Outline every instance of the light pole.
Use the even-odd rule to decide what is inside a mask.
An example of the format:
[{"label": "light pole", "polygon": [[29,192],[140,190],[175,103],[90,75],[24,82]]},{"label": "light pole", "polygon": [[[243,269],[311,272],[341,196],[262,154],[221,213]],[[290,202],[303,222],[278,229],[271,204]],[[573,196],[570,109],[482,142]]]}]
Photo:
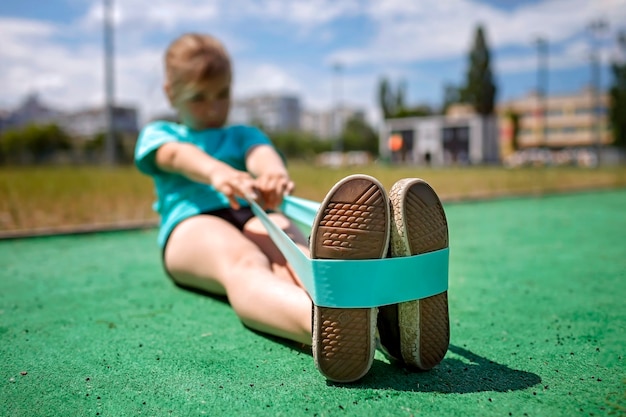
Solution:
[{"label": "light pole", "polygon": [[596,151],[597,165],[600,166],[601,162],[602,135],[601,126],[601,61],[598,38],[608,29],[608,23],[604,20],[600,18],[591,22],[588,27],[592,35],[591,50],[591,71],[593,90],[593,102],[594,136],[594,140]]},{"label": "light pole", "polygon": [[537,91],[540,108],[539,112],[541,120],[541,139],[540,143],[544,146],[548,144],[547,110],[548,73],[548,43],[546,39],[538,36],[535,41],[537,48],[538,55],[537,68]]},{"label": "light pole", "polygon": [[113,0],[104,0],[103,6],[104,12],[103,26],[104,32],[104,67],[105,89],[105,117],[106,123],[105,146],[105,160],[108,165],[113,165],[117,162],[116,147],[116,139],[114,129],[114,88],[115,84],[114,75],[114,37],[113,12]]},{"label": "light pole", "polygon": [[333,118],[333,121],[336,126],[337,135],[336,150],[339,152],[343,152],[343,121],[341,97],[341,75],[342,67],[341,63],[338,62],[333,65],[334,77],[334,98],[335,114]]}]

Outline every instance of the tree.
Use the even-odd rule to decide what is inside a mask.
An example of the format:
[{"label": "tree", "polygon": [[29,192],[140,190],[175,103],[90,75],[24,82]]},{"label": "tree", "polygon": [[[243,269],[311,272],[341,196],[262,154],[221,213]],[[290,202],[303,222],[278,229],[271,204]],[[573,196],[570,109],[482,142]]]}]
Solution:
[{"label": "tree", "polygon": [[386,77],[382,77],[379,83],[378,94],[378,100],[381,110],[384,119],[389,118],[391,113],[391,105],[389,101],[390,89],[389,81]]},{"label": "tree", "polygon": [[273,132],[270,136],[274,145],[285,158],[305,159],[313,156],[318,153],[330,151],[332,148],[332,144],[330,141],[322,140],[309,133],[300,131],[283,131],[279,132]]},{"label": "tree", "polygon": [[520,120],[520,116],[518,112],[512,109],[507,109],[504,115],[508,120],[510,124],[511,133],[511,147],[513,151],[519,150],[519,142]]},{"label": "tree", "polygon": [[613,78],[613,83],[609,91],[611,102],[610,104],[609,117],[614,139],[614,144],[619,147],[626,148],[626,32],[621,32],[618,36],[618,42],[622,52],[625,57],[620,61],[616,60],[612,63],[611,67]]},{"label": "tree", "polygon": [[401,110],[394,116],[398,118],[413,117],[419,117],[432,115],[433,111],[431,107],[426,104],[418,105],[410,107],[406,107]]},{"label": "tree", "polygon": [[3,156],[4,161],[16,163],[40,163],[45,162],[52,158],[57,151],[66,151],[71,149],[71,141],[67,133],[58,126],[54,124],[44,125],[31,124],[21,128],[5,131],[2,135],[0,142],[0,152]]},{"label": "tree", "polygon": [[461,98],[460,87],[450,84],[445,84],[444,87],[444,96],[443,103],[441,111],[442,114],[446,114],[448,108],[452,105],[460,102]]},{"label": "tree", "polygon": [[359,150],[366,151],[374,155],[378,155],[379,148],[378,137],[376,132],[362,117],[352,116],[346,123],[342,136],[343,136],[344,149],[347,151],[357,151]]},{"label": "tree", "polygon": [[[114,132],[113,138],[114,138],[115,153],[117,162],[124,164],[132,163],[134,159],[134,149],[137,139],[136,135],[124,134],[120,132]],[[102,162],[105,158],[107,134],[106,132],[99,132],[90,139],[85,141],[82,147],[85,157],[91,162]]]},{"label": "tree", "polygon": [[484,31],[480,24],[476,30],[472,49],[469,55],[469,66],[466,78],[466,82],[465,86],[461,88],[460,93],[461,100],[472,105],[477,113],[484,116],[493,114],[497,88],[495,84],[490,64],[490,52],[486,43]]},{"label": "tree", "polygon": [[418,116],[425,116],[433,114],[432,109],[427,105],[407,106],[406,99],[407,84],[405,80],[401,80],[395,89],[387,78],[383,77],[380,82],[378,96],[380,108],[385,119],[394,118],[402,118]]},{"label": "tree", "polygon": [[406,83],[400,83],[397,90],[393,92],[393,88],[389,80],[384,76],[380,81],[379,86],[378,97],[381,110],[384,118],[386,119],[395,117],[404,107],[404,99],[406,95],[404,89],[406,89]]}]

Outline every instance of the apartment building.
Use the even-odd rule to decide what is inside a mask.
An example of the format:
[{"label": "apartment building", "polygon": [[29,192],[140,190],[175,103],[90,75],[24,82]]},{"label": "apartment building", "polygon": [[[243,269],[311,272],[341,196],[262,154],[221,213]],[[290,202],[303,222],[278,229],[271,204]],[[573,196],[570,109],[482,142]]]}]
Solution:
[{"label": "apartment building", "polygon": [[[70,134],[79,137],[88,138],[92,138],[96,135],[107,131],[107,113],[105,108],[99,108],[87,109],[67,114],[57,119],[59,124]],[[136,134],[138,131],[138,118],[137,111],[134,107],[114,106],[112,116],[113,127],[116,132],[121,133]]]},{"label": "apartment building", "polygon": [[353,118],[365,119],[365,114],[363,110],[346,106],[340,106],[329,110],[306,110],[302,112],[300,124],[301,130],[313,134],[321,139],[327,140],[339,137],[348,121]]},{"label": "apartment building", "polygon": [[517,139],[517,149],[539,148],[558,149],[574,147],[595,147],[601,145],[607,145],[613,142],[608,119],[609,97],[605,92],[598,92],[592,88],[586,88],[576,93],[550,96],[543,98],[535,92],[524,97],[502,103],[497,107],[501,120],[500,140],[504,156],[513,152],[513,129],[507,113],[514,112],[519,116],[519,129]]},{"label": "apartment building", "polygon": [[237,99],[232,102],[229,117],[229,123],[234,124],[252,124],[259,125],[269,132],[296,130],[300,130],[300,124],[301,110],[300,101],[298,96],[266,94],[243,99]]},{"label": "apartment building", "polygon": [[0,115],[0,131],[13,128],[20,128],[29,124],[43,124],[56,123],[58,119],[63,113],[50,107],[42,102],[37,93],[31,93],[13,110],[9,111],[3,111]]},{"label": "apartment building", "polygon": [[[91,139],[97,134],[105,132],[107,128],[106,108],[101,107],[70,112],[54,109],[43,103],[37,94],[31,94],[13,111],[2,112],[5,114],[0,114],[0,130],[14,128],[20,128],[30,124],[57,124],[71,135]],[[137,110],[133,107],[115,106],[113,110],[113,124],[116,131],[122,133],[136,134],[138,130],[138,117]]]}]

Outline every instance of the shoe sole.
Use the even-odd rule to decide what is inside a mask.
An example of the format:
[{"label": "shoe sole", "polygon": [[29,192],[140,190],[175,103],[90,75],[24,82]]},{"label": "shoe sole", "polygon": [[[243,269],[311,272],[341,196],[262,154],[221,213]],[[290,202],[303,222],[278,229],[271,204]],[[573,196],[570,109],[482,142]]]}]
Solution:
[{"label": "shoe sole", "polygon": [[[447,351],[449,343],[449,320],[447,291],[424,299],[380,307],[379,314],[381,343],[393,357],[399,359],[409,366],[421,370],[428,370],[440,363]],[[422,179],[403,179],[394,184],[389,194],[391,206],[391,257],[410,256],[439,250],[448,247],[449,241],[447,221],[440,199],[432,188]]]},{"label": "shoe sole", "polygon": [[[389,201],[383,186],[375,179],[365,175],[351,175],[338,182],[329,192],[320,207],[313,224],[310,245],[312,258],[349,260],[382,258],[386,256],[389,242]],[[369,371],[374,357],[377,308],[337,308],[313,306],[313,353],[318,370],[329,380],[337,382],[353,382],[363,377]],[[363,277],[366,286],[367,277]]]}]

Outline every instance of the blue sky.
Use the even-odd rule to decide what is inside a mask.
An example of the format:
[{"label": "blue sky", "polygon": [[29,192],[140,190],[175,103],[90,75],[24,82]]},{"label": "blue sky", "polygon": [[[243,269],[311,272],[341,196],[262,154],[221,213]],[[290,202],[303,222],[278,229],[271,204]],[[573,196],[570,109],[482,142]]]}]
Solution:
[{"label": "blue sky", "polygon": [[[626,30],[626,0],[256,0],[114,0],[116,29],[116,99],[119,103],[138,106],[144,120],[169,109],[161,91],[162,77],[161,56],[168,42],[185,31],[208,32],[223,40],[235,61],[235,97],[244,97],[260,93],[291,93],[299,95],[305,108],[320,110],[330,107],[338,95],[343,103],[365,109],[374,123],[380,118],[376,98],[377,84],[383,75],[395,83],[406,80],[409,104],[440,105],[445,84],[460,85],[464,80],[469,53],[476,25],[483,24],[492,54],[492,64],[498,87],[498,101],[524,96],[537,87],[537,49],[533,41],[539,36],[549,43],[549,94],[562,94],[577,91],[591,83],[590,59],[592,41],[588,27],[593,20],[603,19],[609,28],[594,41],[603,63],[602,81],[605,86],[610,82],[608,62],[619,55],[614,40],[616,31]],[[86,106],[99,106],[103,101],[102,0],[21,0],[0,2],[0,108],[9,109],[18,104],[27,93],[36,92],[49,104],[70,110]],[[341,65],[339,73],[333,70],[336,63]]]}]

